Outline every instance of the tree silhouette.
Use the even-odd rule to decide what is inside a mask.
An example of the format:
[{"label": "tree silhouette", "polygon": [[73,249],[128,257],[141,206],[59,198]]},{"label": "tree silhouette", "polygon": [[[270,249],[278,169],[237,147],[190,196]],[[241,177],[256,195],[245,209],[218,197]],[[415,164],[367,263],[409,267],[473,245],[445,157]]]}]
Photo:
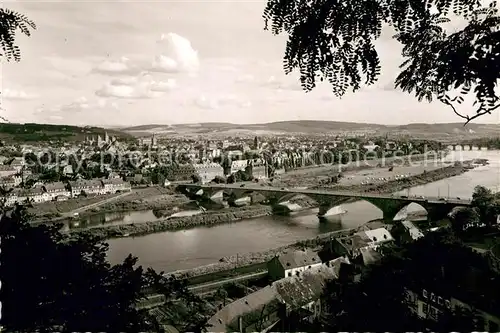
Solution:
[{"label": "tree silhouette", "polygon": [[[485,5],[486,1],[472,0],[419,0],[405,1],[401,0],[319,1],[301,1],[268,0],[264,13],[265,29],[271,29],[273,34],[285,33],[289,35],[284,58],[284,68],[286,75],[298,68],[303,89],[309,91],[315,87],[318,79],[328,81],[332,86],[334,95],[341,97],[351,88],[353,92],[360,89],[362,84],[371,85],[376,82],[381,72],[380,61],[374,43],[380,36],[385,25],[396,31],[393,38],[402,44],[404,61],[401,65],[402,70],[395,81],[395,87],[415,95],[419,101],[437,99],[452,108],[455,113],[468,122],[482,115],[490,113],[500,107],[500,99],[494,89],[500,74],[500,32],[498,28],[500,24],[496,0]],[[464,101],[463,96],[469,94],[472,89],[475,99],[476,114],[471,115],[463,114],[458,111],[456,106]],[[454,16],[466,21],[466,28],[448,34],[443,25]]]},{"label": "tree silhouette", "polygon": [[24,15],[8,9],[0,8],[0,43],[2,50],[0,57],[2,57],[8,61],[14,60],[15,61],[20,61],[21,57],[21,53],[19,48],[15,42],[15,35],[18,30],[27,36],[31,36],[31,30],[37,29],[35,23],[29,19]]},{"label": "tree silhouette", "polygon": [[[163,273],[156,273],[151,267],[144,273],[141,266],[137,266],[137,258],[130,255],[120,264],[111,266],[105,257],[109,246],[96,237],[84,234],[71,235],[59,233],[61,225],[30,225],[26,207],[18,205],[11,209],[3,208],[0,212],[0,235],[2,248],[0,269],[2,312],[2,326],[9,332],[84,332],[139,332],[143,331],[154,332],[155,319],[148,314],[137,309],[135,305],[145,297],[144,291],[148,288],[164,294],[167,299],[168,311],[177,313],[181,320],[177,324],[186,327],[188,331],[201,330],[207,322],[207,311],[204,307],[204,302],[189,291],[185,281],[164,278]],[[1,190],[4,195],[9,191]]]},{"label": "tree silhouette", "polygon": [[437,331],[472,331],[483,330],[474,310],[468,310],[460,307],[443,311],[437,322],[419,319],[410,309],[410,305],[416,306],[406,296],[406,290],[417,292],[423,288],[454,297],[474,305],[473,298],[487,308],[487,303],[496,303],[496,297],[483,297],[483,295],[497,295],[499,275],[491,271],[487,262],[483,257],[464,246],[450,233],[438,231],[416,241],[386,252],[382,261],[367,268],[363,273],[359,283],[340,281],[333,281],[327,285],[324,296],[328,309],[327,324],[336,331],[424,331],[427,327]]},{"label": "tree silhouette", "polygon": [[[19,48],[15,42],[15,37],[18,30],[25,35],[30,36],[32,30],[36,29],[35,23],[22,14],[4,8],[0,8],[0,60],[12,61],[10,60],[20,61],[21,57],[21,53]],[[7,122],[9,121],[5,118],[0,116],[1,119]],[[3,109],[0,105],[0,110],[4,110]]]},{"label": "tree silhouette", "polygon": [[0,274],[2,285],[0,292],[2,303],[2,324],[7,331],[23,332],[46,331],[139,331],[147,329],[143,315],[133,307],[140,297],[143,280],[142,267],[136,267],[137,259],[129,255],[122,264],[111,266],[106,259],[107,244],[101,242],[96,238],[89,236],[70,236],[59,233],[60,225],[44,225],[32,226],[26,222],[28,217],[24,207],[18,205],[12,209],[4,209],[0,217],[0,235],[2,243]]},{"label": "tree silhouette", "polygon": [[483,186],[476,186],[473,193],[472,197],[471,206],[477,208],[479,214],[481,218],[481,221],[489,225],[496,223],[497,216],[500,212],[499,211],[500,205],[498,204],[498,200],[495,194],[491,190],[486,188]]}]

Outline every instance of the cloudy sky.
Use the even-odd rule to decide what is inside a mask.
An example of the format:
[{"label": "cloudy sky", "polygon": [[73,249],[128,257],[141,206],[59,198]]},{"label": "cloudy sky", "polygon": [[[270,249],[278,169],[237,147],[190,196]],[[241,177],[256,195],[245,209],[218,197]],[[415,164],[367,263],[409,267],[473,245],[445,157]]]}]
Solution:
[{"label": "cloudy sky", "polygon": [[[378,44],[383,64],[383,75],[377,85],[338,100],[332,95],[327,84],[307,94],[301,90],[296,75],[285,76],[282,69],[282,58],[286,38],[263,31],[264,24],[261,15],[266,2],[237,0],[227,1],[90,1],[7,1],[2,6],[22,12],[36,22],[38,28],[29,39],[21,35],[18,39],[23,55],[22,62],[2,64],[1,80],[3,116],[14,122],[35,122],[104,125],[168,124],[206,122],[258,123],[274,121],[308,119],[399,124],[415,122],[452,122],[461,121],[448,109],[438,102],[433,104],[419,103],[412,97],[391,88],[400,60],[400,49],[388,33]],[[499,113],[481,119],[481,122],[499,123]]]}]

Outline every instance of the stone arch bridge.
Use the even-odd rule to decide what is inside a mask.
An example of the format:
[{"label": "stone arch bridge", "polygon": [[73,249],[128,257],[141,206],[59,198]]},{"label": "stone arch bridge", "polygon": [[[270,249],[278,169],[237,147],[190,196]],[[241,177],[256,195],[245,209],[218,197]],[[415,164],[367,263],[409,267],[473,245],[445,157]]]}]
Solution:
[{"label": "stone arch bridge", "polygon": [[320,217],[329,215],[330,210],[342,204],[350,202],[362,200],[370,203],[380,209],[383,213],[383,218],[388,222],[392,222],[398,213],[413,202],[421,206],[427,211],[429,220],[437,220],[445,218],[454,207],[465,207],[470,206],[470,200],[448,199],[433,197],[417,197],[395,196],[388,194],[376,194],[349,192],[345,191],[340,192],[336,192],[324,190],[300,189],[292,189],[269,187],[262,187],[257,185],[249,184],[242,187],[239,185],[225,184],[207,185],[187,184],[179,186],[180,190],[188,194],[197,194],[212,199],[225,194],[234,198],[242,198],[253,193],[258,193],[264,196],[271,204],[275,205],[286,202],[300,195],[306,196],[316,201],[319,205],[319,211],[318,215]]}]

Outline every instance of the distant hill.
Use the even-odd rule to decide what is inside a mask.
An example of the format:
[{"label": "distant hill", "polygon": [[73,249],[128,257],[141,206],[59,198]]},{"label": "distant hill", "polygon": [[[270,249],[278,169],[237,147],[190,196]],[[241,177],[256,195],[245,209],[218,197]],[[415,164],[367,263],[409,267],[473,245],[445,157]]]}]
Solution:
[{"label": "distant hill", "polygon": [[107,132],[109,136],[114,136],[122,140],[130,140],[134,138],[132,135],[116,129],[107,129],[96,127],[82,127],[66,125],[39,124],[33,123],[19,124],[11,123],[0,123],[0,140],[19,143],[26,142],[38,142],[61,141],[65,141],[69,142],[74,141],[82,141],[88,136],[94,136],[99,135],[103,136]]},{"label": "distant hill", "polygon": [[205,135],[216,134],[221,135],[254,134],[258,135],[287,134],[324,134],[349,131],[369,131],[374,132],[378,135],[406,135],[417,137],[438,139],[443,141],[447,140],[493,136],[498,137],[500,133],[500,125],[488,124],[469,124],[465,127],[460,123],[439,123],[433,124],[417,123],[393,126],[378,124],[309,120],[302,120],[298,121],[287,121],[258,124],[205,123],[166,125],[144,125],[120,129],[123,131],[138,136],[149,135],[153,133],[177,135]]}]

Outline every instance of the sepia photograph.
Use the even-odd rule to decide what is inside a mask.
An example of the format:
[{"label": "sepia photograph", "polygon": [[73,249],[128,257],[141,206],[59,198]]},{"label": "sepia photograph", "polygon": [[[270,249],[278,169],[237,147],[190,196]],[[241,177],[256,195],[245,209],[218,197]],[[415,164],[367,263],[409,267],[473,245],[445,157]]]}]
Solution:
[{"label": "sepia photograph", "polygon": [[500,41],[500,3],[487,0],[3,0],[0,7],[0,333],[64,332],[197,333],[220,332],[500,332]]}]

